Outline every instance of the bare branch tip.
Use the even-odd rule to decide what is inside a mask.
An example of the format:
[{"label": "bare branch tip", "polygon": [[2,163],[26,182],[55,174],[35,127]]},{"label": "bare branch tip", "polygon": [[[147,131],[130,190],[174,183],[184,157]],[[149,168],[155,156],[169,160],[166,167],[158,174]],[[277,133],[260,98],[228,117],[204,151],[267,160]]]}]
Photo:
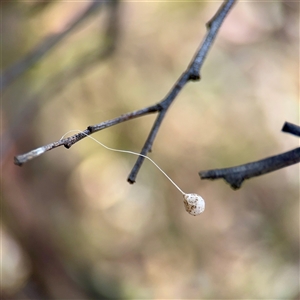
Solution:
[{"label": "bare branch tip", "polygon": [[283,132],[292,134],[296,136],[300,137],[300,126],[293,124],[294,123],[285,122],[281,130]]},{"label": "bare branch tip", "polygon": [[136,181],[130,178],[127,179],[127,180],[129,184],[134,184],[135,182]]},{"label": "bare branch tip", "polygon": [[18,158],[16,155],[14,158],[14,164],[21,167],[23,164]]},{"label": "bare branch tip", "polygon": [[283,125],[282,129],[281,130],[282,132],[286,132],[289,126],[289,123],[287,122],[286,121]]}]

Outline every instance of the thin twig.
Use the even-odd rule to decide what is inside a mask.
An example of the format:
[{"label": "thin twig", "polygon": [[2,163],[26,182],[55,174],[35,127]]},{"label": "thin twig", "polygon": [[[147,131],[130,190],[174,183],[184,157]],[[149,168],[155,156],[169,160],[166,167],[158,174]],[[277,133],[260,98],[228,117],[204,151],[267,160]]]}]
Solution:
[{"label": "thin twig", "polygon": [[[188,81],[192,80],[194,81],[200,79],[200,71],[202,66],[216,36],[220,27],[231,8],[235,4],[236,0],[228,0],[223,3],[214,17],[209,22],[207,28],[208,31],[202,43],[188,67],[186,71],[182,74],[170,91],[162,101],[155,105],[144,108],[140,110],[128,113],[112,120],[109,120],[96,125],[89,126],[84,132],[84,134],[75,134],[74,136],[52,143],[29,152],[15,157],[15,164],[21,165],[34,158],[50,150],[63,145],[68,148],[83,138],[95,132],[123,122],[135,118],[143,116],[148,114],[157,112],[158,115],[155,121],[147,139],[142,149],[141,154],[146,155],[150,152],[155,138],[162,122],[170,106],[178,94]],[[128,178],[128,182],[134,183],[138,172],[145,158],[140,156],[137,160]]]},{"label": "thin twig", "polygon": [[[223,178],[234,189],[239,189],[241,186],[244,180],[248,179],[278,170],[285,167],[295,164],[300,162],[300,147],[295,149],[281,154],[266,158],[261,160],[230,168],[216,169],[201,171],[199,173],[201,179],[205,179],[214,180]],[[290,123],[286,122],[282,130],[283,131],[291,133],[298,135],[300,127]]]},{"label": "thin twig", "polygon": [[71,67],[51,76],[41,88],[38,92],[26,99],[24,107],[20,107],[20,113],[16,115],[13,122],[7,127],[9,128],[4,134],[2,138],[2,155],[0,159],[0,163],[5,160],[6,155],[8,154],[12,145],[13,141],[18,140],[28,128],[30,121],[40,108],[39,103],[42,98],[44,103],[52,98],[57,94],[67,87],[70,82],[83,73],[97,66],[102,61],[113,55],[118,43],[119,29],[119,0],[115,0],[112,2],[108,3],[108,17],[106,25],[105,24],[104,35],[101,33],[101,40],[106,41],[101,44],[99,48],[89,53],[85,53],[80,57],[76,61]]},{"label": "thin twig", "polygon": [[300,126],[298,126],[294,124],[287,122],[285,122],[283,127],[282,130],[284,132],[292,134],[296,136],[300,137]]},{"label": "thin twig", "polygon": [[[146,155],[152,148],[153,143],[160,126],[167,111],[180,91],[185,86],[188,81],[193,80],[200,80],[200,71],[203,64],[205,60],[207,54],[210,49],[219,29],[225,18],[228,13],[236,1],[234,0],[228,0],[223,3],[215,15],[208,23],[209,25],[207,26],[208,32],[202,43],[188,67],[186,71],[182,74],[176,83],[172,88],[167,96],[163,99],[161,103],[162,109],[158,116],[142,149],[141,154]],[[127,180],[130,183],[134,183],[139,170],[144,160],[144,157],[140,156],[137,160]]]},{"label": "thin twig", "polygon": [[130,113],[124,114],[114,119],[103,122],[99,124],[90,126],[85,130],[70,137],[62,139],[56,142],[51,143],[33,150],[27,153],[20,155],[14,157],[14,163],[19,166],[21,166],[25,163],[32,159],[37,157],[46,152],[61,146],[65,146],[68,149],[77,142],[91,134],[101,130],[123,122],[156,112],[160,110],[160,105],[158,104],[153,106],[152,106],[136,111]]},{"label": "thin twig", "polygon": [[244,180],[249,179],[253,177],[258,176],[275,171],[280,169],[300,162],[300,147],[293,150],[277,155],[270,157],[257,161],[234,167],[230,168],[218,169],[203,171],[199,172],[200,178],[213,180],[223,178],[234,189],[239,189],[241,186]]},{"label": "thin twig", "polygon": [[100,6],[106,2],[94,0],[84,12],[82,13],[70,24],[63,31],[53,35],[46,37],[38,46],[25,56],[4,71],[1,77],[1,82],[0,89],[4,89],[20,76],[28,70],[41,59],[45,55],[69,34],[81,23],[88,18],[91,14],[95,13]]}]

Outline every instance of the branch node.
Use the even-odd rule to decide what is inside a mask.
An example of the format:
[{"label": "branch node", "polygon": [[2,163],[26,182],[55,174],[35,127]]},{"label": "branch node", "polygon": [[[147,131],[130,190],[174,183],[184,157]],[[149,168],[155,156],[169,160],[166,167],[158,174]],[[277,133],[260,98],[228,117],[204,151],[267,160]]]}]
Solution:
[{"label": "branch node", "polygon": [[68,142],[69,143],[65,143],[64,146],[66,149],[70,149],[72,145],[72,144]]},{"label": "branch node", "polygon": [[188,79],[192,81],[199,81],[201,78],[200,74],[195,72],[194,73],[190,73]]},{"label": "branch node", "polygon": [[87,127],[87,131],[88,130],[90,134],[94,132],[93,127],[92,125],[91,125]]},{"label": "branch node", "polygon": [[225,176],[224,178],[225,182],[229,184],[233,190],[238,190],[241,186],[243,182],[246,179],[242,178],[232,178],[228,176]]},{"label": "branch node", "polygon": [[207,22],[206,25],[206,29],[209,30],[210,30],[212,24],[212,20],[211,20]]},{"label": "branch node", "polygon": [[160,103],[158,103],[157,106],[157,111],[160,112],[165,109],[165,104],[164,106],[162,102]]}]

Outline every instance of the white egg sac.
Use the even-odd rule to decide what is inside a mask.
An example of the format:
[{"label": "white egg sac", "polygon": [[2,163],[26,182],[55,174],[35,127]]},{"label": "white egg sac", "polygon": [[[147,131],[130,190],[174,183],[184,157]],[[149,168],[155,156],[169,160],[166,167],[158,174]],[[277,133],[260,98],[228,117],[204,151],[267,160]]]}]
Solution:
[{"label": "white egg sac", "polygon": [[186,211],[190,214],[194,216],[198,215],[204,211],[205,209],[205,203],[204,199],[200,196],[196,194],[184,194],[184,204]]}]

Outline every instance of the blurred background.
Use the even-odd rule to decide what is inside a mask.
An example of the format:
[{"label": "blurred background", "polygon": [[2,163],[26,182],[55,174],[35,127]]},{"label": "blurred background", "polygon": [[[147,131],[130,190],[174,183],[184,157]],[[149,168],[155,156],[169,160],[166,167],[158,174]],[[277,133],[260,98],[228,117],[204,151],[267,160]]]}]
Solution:
[{"label": "blurred background", "polygon": [[[13,157],[59,139],[69,130],[80,129],[159,102],[187,67],[206,32],[205,25],[218,9],[222,1],[174,2],[125,2],[2,1],[1,46],[2,50],[1,163],[2,196],[1,225],[1,287],[3,299],[77,299],[222,298],[299,299],[299,166],[295,165],[270,174],[246,181],[240,190],[234,191],[223,181],[201,181],[198,175],[199,170],[229,167],[250,162],[299,147],[299,138],[280,132],[285,121],[299,125],[299,3],[286,1],[258,2],[239,2],[228,15],[202,69],[200,82],[188,83],[170,109],[159,131],[150,156],[185,192],[199,193],[206,201],[206,211],[196,218],[186,213],[180,193],[149,161],[145,161],[134,185],[129,185],[126,180],[137,157],[108,151],[89,139],[84,139],[68,150],[62,147],[52,150],[20,167],[13,165]],[[117,125],[97,133],[92,136],[111,147],[139,152],[147,137],[156,115],[150,115]]]}]

